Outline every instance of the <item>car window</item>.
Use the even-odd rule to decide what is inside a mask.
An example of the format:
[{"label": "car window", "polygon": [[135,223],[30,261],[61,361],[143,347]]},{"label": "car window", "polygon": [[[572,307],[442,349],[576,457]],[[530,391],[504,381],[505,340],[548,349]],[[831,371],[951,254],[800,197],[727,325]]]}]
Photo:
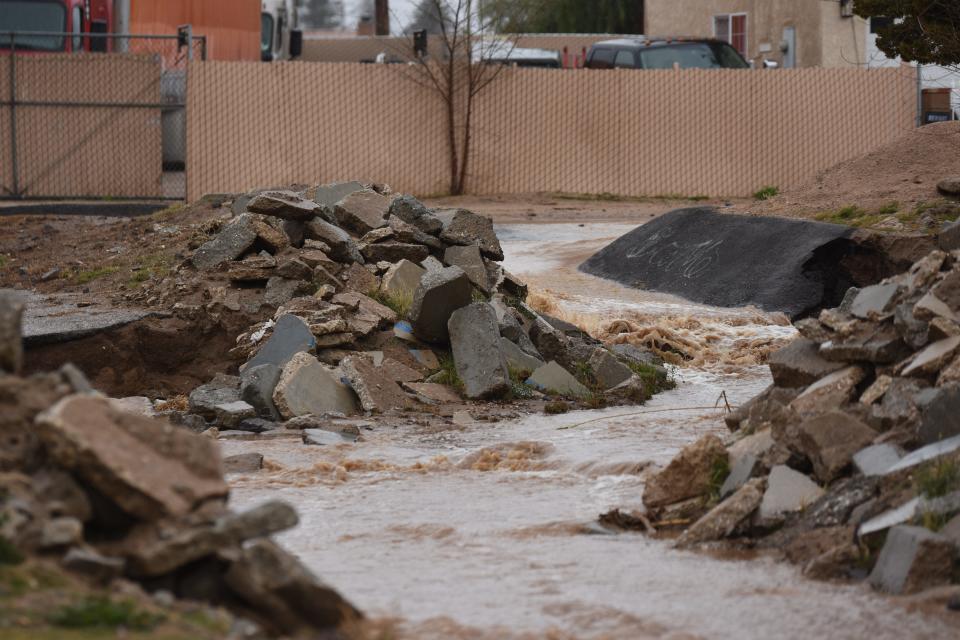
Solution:
[{"label": "car window", "polygon": [[273,46],[273,34],[274,22],[272,16],[266,12],[261,15],[261,53],[268,53],[272,52]]},{"label": "car window", "polygon": [[612,68],[614,60],[615,54],[614,50],[605,48],[595,48],[590,57],[590,68],[607,69]]},{"label": "car window", "polygon": [[640,51],[641,66],[646,69],[669,69],[677,65],[681,68],[721,68],[725,66],[714,48],[707,43],[679,43],[674,45],[658,46],[645,49]]},{"label": "car window", "polygon": [[731,45],[724,43],[714,43],[713,48],[718,59],[724,68],[747,68],[750,66],[737,51]]},{"label": "car window", "polygon": [[622,50],[617,52],[614,62],[614,67],[619,68],[635,68],[635,63],[633,51]]},{"label": "car window", "polygon": [[[67,25],[67,11],[62,3],[51,0],[38,1],[16,0],[0,0],[0,32],[10,31],[25,32],[35,31],[46,32],[64,32]],[[65,49],[66,40],[59,36],[29,36],[19,35],[15,41],[18,48],[48,51],[61,51]],[[5,38],[2,46],[9,47],[9,38]]]}]

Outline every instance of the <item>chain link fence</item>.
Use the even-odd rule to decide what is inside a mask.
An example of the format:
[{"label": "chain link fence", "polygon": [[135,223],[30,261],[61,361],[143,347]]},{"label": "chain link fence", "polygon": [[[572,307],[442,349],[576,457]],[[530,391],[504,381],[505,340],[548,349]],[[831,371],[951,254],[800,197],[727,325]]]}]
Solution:
[{"label": "chain link fence", "polygon": [[0,32],[0,199],[183,199],[186,195],[186,94],[188,65],[205,58],[206,40],[195,36],[189,44],[175,36],[141,36],[47,32]]}]

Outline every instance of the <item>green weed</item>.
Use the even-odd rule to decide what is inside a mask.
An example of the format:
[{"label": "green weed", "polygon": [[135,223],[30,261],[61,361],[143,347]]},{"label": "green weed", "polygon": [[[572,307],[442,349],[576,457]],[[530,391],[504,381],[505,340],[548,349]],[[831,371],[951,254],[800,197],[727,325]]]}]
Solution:
[{"label": "green weed", "polygon": [[104,596],[90,596],[76,604],[63,607],[53,612],[49,618],[49,622],[56,626],[67,628],[121,628],[138,631],[148,631],[163,621],[163,616],[140,610],[134,602],[127,600],[114,601]]},{"label": "green weed", "polygon": [[643,382],[645,391],[649,397],[666,390],[671,390],[676,387],[676,383],[669,373],[662,368],[639,362],[629,361],[625,363]]},{"label": "green weed", "polygon": [[568,413],[570,410],[570,406],[567,402],[561,401],[554,401],[545,405],[544,409],[544,413],[548,415],[556,415]]},{"label": "green weed", "polygon": [[434,382],[452,387],[461,394],[464,390],[464,384],[458,372],[452,355],[448,353],[441,353],[438,357],[440,364],[440,370],[431,378]]},{"label": "green weed", "polygon": [[386,292],[381,290],[377,290],[370,293],[370,297],[394,311],[397,315],[399,319],[408,319],[413,303],[413,292],[405,290],[394,292]]},{"label": "green weed", "polygon": [[899,202],[894,201],[889,203],[878,209],[878,213],[882,215],[893,215],[898,213],[900,206]]},{"label": "green weed", "polygon": [[96,280],[113,274],[119,271],[119,267],[98,267],[92,269],[73,272],[69,272],[65,275],[75,283],[80,285],[89,283]]},{"label": "green weed", "polygon": [[960,488],[960,465],[956,461],[943,459],[931,461],[918,469],[914,477],[917,492],[928,498],[935,498],[944,496]]},{"label": "green weed", "polygon": [[710,503],[715,504],[719,502],[721,489],[723,485],[730,473],[729,458],[725,455],[715,458],[711,466],[708,491],[707,496]]},{"label": "green weed", "polygon": [[8,255],[4,254],[0,254],[0,269],[5,269],[8,264],[10,258]]},{"label": "green weed", "polygon": [[754,199],[760,201],[764,201],[773,198],[779,194],[779,188],[775,186],[765,186],[753,194]]}]

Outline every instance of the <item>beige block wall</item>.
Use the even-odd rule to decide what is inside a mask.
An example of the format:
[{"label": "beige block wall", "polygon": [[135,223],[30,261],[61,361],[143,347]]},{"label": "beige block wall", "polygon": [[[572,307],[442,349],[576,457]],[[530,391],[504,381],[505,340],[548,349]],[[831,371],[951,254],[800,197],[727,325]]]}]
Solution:
[{"label": "beige block wall", "polygon": [[[111,196],[116,197],[157,197],[161,195],[162,161],[160,111],[156,109],[91,107],[33,106],[21,105],[16,112],[19,189],[28,196],[39,197]],[[20,102],[117,103],[139,103],[156,104],[160,102],[160,62],[152,56],[33,55],[16,57],[16,97]],[[10,108],[0,106],[0,187],[7,196],[13,187]],[[9,55],[0,58],[0,95],[5,102],[10,100]]]},{"label": "beige block wall", "polygon": [[[806,69],[777,71],[571,71],[509,69],[477,100],[468,190],[473,193],[557,192],[632,195],[747,195],[766,185],[794,187],[834,164],[891,141],[910,130],[914,114],[912,81],[897,70],[844,70]],[[297,182],[313,184],[345,179],[372,179],[418,195],[442,193],[449,181],[443,102],[405,78],[397,67],[295,63],[279,65],[209,62],[194,66],[190,76],[188,118],[188,179],[190,200],[211,192],[236,192]]]}]

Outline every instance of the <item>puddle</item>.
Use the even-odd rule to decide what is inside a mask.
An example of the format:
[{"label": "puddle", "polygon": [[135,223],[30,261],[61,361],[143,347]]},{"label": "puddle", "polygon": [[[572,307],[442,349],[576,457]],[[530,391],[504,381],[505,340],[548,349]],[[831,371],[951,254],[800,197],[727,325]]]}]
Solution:
[{"label": "puddle", "polygon": [[[365,434],[366,442],[329,447],[306,447],[297,441],[223,442],[225,455],[255,450],[264,454],[269,467],[259,474],[232,477],[234,507],[245,508],[269,499],[284,499],[298,507],[302,525],[278,538],[317,573],[370,615],[399,618],[408,638],[743,638],[800,637],[941,638],[953,633],[936,621],[904,612],[862,586],[840,586],[804,581],[795,568],[765,559],[750,561],[719,560],[670,548],[669,543],[632,535],[586,535],[582,530],[608,509],[642,510],[643,482],[650,467],[667,463],[679,449],[706,433],[726,434],[721,412],[714,408],[722,391],[733,405],[750,399],[769,384],[769,373],[763,365],[707,362],[675,369],[678,386],[641,407],[530,416],[498,424],[482,423],[438,431],[435,427],[381,427]],[[601,323],[628,312],[669,325],[680,317],[697,320],[672,327],[705,345],[731,345],[746,338],[789,338],[793,329],[758,311],[713,309],[665,296],[626,289],[576,272],[576,257],[623,233],[625,225],[515,225],[499,229],[507,257],[506,267],[539,289],[555,288],[560,312],[584,314]]]}]

